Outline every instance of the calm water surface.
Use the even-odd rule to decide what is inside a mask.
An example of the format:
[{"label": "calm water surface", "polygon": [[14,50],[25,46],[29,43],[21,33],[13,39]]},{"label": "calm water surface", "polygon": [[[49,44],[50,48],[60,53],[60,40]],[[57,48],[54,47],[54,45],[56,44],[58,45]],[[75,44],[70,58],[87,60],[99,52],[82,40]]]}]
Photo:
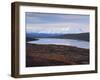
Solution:
[{"label": "calm water surface", "polygon": [[78,40],[66,39],[61,39],[47,38],[38,38],[39,40],[34,41],[30,41],[26,43],[35,44],[51,44],[62,45],[66,45],[73,46],[81,48],[89,49],[89,42],[87,41]]}]

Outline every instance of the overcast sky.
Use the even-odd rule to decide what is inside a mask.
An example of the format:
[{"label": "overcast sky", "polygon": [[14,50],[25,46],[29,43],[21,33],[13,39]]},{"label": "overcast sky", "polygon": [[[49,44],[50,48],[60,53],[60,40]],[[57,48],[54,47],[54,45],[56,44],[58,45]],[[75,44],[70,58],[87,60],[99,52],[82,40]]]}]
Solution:
[{"label": "overcast sky", "polygon": [[52,33],[50,34],[56,33],[63,34],[76,33],[80,33],[89,32],[89,15],[84,15],[68,14],[58,14],[42,13],[26,12],[25,17],[26,15],[26,21],[25,19],[26,25],[26,30],[29,34],[30,32],[33,33]]}]

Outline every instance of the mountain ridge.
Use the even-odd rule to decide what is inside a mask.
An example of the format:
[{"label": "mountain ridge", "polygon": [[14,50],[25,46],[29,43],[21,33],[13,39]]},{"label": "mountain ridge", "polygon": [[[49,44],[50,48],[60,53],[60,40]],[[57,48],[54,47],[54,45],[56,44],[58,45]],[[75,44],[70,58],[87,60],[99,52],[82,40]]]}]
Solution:
[{"label": "mountain ridge", "polygon": [[[35,38],[53,38],[66,39],[73,39],[78,40],[89,41],[89,33],[85,33],[71,34],[43,34],[33,33],[35,34],[31,33],[33,34],[26,34],[26,38],[27,40],[32,40],[33,37],[34,40],[38,40]],[[30,39],[30,38],[31,38],[32,39]]]}]

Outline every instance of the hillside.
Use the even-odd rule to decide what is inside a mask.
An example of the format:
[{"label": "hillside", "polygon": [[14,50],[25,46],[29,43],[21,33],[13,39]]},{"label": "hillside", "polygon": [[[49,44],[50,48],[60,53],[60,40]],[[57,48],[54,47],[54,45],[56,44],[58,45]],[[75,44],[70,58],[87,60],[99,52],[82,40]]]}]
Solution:
[{"label": "hillside", "polygon": [[26,49],[26,67],[30,67],[41,66],[49,66],[64,65],[76,65],[81,64],[79,65],[85,64],[89,64],[89,49],[78,48],[76,47],[71,46],[59,45],[45,45],[37,44],[39,45],[35,44],[28,44],[27,42],[26,46],[27,44]]},{"label": "hillside", "polygon": [[73,34],[62,34],[64,35],[60,34],[59,35],[57,34],[39,34],[33,33],[35,34],[29,34],[25,35],[28,37],[26,37],[26,41],[39,40],[36,38],[58,38],[62,39],[60,38],[65,39],[69,39],[80,40],[89,41],[89,33],[85,33]]},{"label": "hillside", "polygon": [[58,37],[55,38],[59,38],[70,39],[80,40],[89,41],[89,33],[82,33],[78,34],[65,34]]}]

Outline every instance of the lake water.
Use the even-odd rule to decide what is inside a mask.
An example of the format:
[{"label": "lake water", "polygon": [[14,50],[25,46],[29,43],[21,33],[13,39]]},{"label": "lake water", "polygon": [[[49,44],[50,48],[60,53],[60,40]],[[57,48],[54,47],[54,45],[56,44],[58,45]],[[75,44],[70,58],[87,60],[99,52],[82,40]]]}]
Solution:
[{"label": "lake water", "polygon": [[61,39],[47,38],[38,38],[39,40],[34,41],[30,41],[26,43],[35,44],[51,44],[62,45],[66,45],[73,46],[81,48],[89,49],[89,42],[87,41],[78,40],[66,39]]}]

